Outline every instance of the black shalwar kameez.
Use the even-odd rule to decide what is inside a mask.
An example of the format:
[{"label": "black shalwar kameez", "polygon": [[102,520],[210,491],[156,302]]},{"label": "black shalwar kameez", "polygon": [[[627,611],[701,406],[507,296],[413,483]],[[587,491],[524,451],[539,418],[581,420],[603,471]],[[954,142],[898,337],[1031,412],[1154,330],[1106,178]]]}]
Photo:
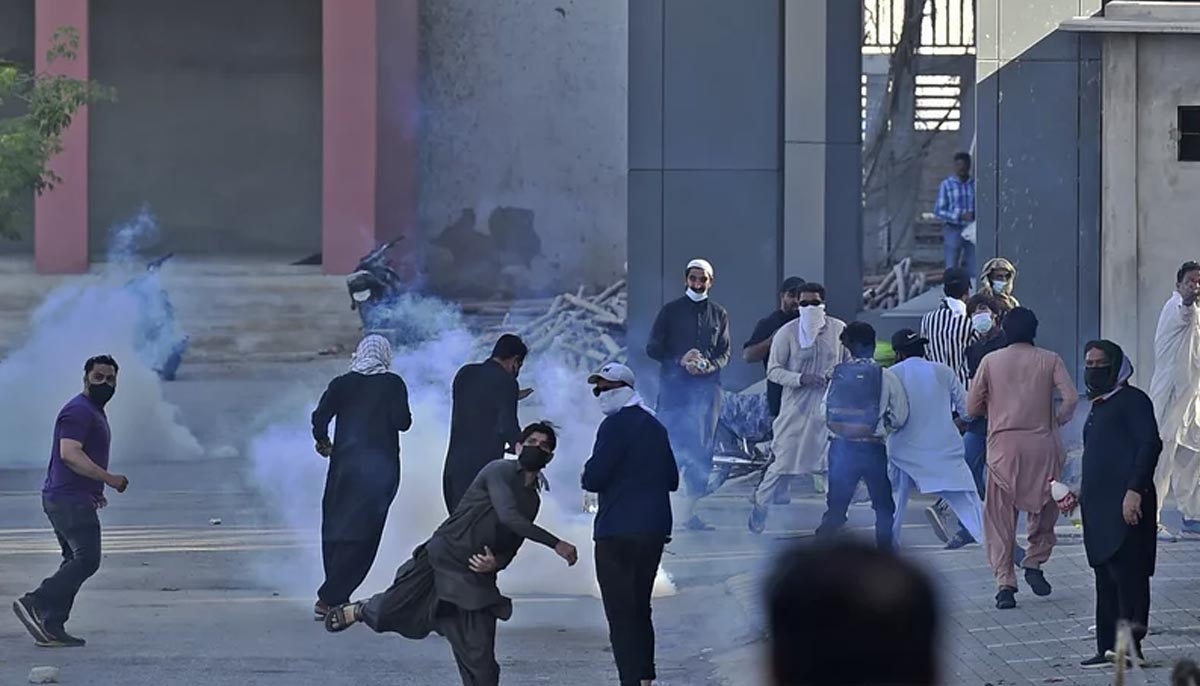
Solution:
[{"label": "black shalwar kameez", "polygon": [[454,512],[425,543],[414,550],[413,558],[398,569],[393,586],[362,604],[361,620],[377,632],[395,632],[412,639],[420,639],[435,631],[446,638],[451,645],[464,686],[494,686],[499,683],[499,668],[494,655],[496,620],[507,620],[512,614],[512,601],[501,594],[496,584],[497,573],[475,573],[469,567],[469,558],[489,548],[496,558],[499,570],[508,567],[526,538],[554,549],[560,540],[533,522],[541,505],[536,483],[527,486],[525,473],[516,460],[496,460],[482,468]]},{"label": "black shalwar kameez", "polygon": [[[1080,501],[1085,549],[1089,565],[1094,568],[1096,583],[1096,631],[1098,655],[1115,649],[1117,623],[1123,619],[1134,626],[1134,638],[1139,644],[1146,631],[1150,607],[1150,580],[1155,568],[1157,543],[1156,494],[1153,477],[1162,446],[1151,400],[1141,389],[1125,386],[1110,396],[1096,399],[1085,425]],[[1130,526],[1123,517],[1123,501],[1128,490],[1141,494],[1141,516],[1138,525]],[[1111,362],[1120,368],[1122,352],[1114,346],[1105,349]]]},{"label": "black shalwar kameez", "polygon": [[[728,315],[724,308],[708,299],[696,302],[685,296],[664,304],[655,320],[646,349],[648,356],[661,364],[657,417],[668,431],[672,448],[680,464],[689,496],[698,498],[706,494],[708,481],[711,473],[715,433],[721,409],[720,371],[728,364],[730,357],[730,339]],[[714,369],[710,374],[691,375],[679,362],[692,349],[698,350]]]},{"label": "black shalwar kameez", "polygon": [[351,371],[334,379],[322,396],[312,416],[313,436],[319,442],[328,441],[329,422],[336,418],[336,429],[322,504],[322,549],[326,581],[317,592],[319,600],[329,606],[344,604],[365,578],[374,560],[390,507],[400,483],[399,433],[410,428],[412,420],[405,383],[400,376],[390,373],[366,375]]},{"label": "black shalwar kameez", "polygon": [[452,413],[449,442],[443,477],[444,497],[448,513],[453,513],[458,503],[481,469],[489,463],[504,457],[506,447],[519,445],[521,430],[517,417],[518,385],[515,377],[494,360],[490,359],[481,363],[469,364],[461,368],[454,378],[452,389]]}]

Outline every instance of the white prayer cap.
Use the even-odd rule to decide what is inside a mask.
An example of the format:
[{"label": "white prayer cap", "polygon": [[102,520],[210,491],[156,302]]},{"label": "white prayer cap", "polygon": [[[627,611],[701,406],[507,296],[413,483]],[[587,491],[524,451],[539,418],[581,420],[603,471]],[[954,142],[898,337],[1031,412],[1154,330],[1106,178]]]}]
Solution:
[{"label": "white prayer cap", "polygon": [[694,268],[702,269],[707,274],[710,279],[714,278],[714,271],[711,263],[704,259],[697,258],[689,262],[685,271],[689,271]]}]

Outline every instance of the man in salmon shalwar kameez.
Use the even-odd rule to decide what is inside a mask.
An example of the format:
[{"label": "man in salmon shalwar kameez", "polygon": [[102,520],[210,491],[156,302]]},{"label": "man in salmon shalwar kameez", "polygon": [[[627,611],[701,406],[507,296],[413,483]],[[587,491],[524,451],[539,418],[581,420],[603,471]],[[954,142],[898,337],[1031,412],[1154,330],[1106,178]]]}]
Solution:
[{"label": "man in salmon shalwar kameez", "polygon": [[[1029,546],[1023,565],[1026,581],[1037,596],[1050,595],[1051,588],[1040,568],[1049,558],[1056,540],[1054,528],[1060,511],[1050,494],[1050,480],[1060,478],[1066,456],[1057,429],[1071,420],[1079,397],[1060,355],[1033,345],[1038,321],[1031,310],[1019,307],[1009,313],[1002,325],[1010,345],[984,357],[970,390],[967,410],[971,417],[988,417],[987,489],[984,507],[984,526],[988,556],[998,583],[997,609],[1014,609],[1017,584],[1014,563],[1017,512],[1026,512]],[[1056,414],[1054,408],[1055,389],[1063,400]]]}]

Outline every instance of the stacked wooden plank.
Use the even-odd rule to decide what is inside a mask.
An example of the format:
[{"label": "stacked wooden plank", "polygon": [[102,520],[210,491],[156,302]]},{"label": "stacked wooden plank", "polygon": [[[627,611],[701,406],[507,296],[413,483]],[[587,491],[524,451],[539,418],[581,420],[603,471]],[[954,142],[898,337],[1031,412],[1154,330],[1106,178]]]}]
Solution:
[{"label": "stacked wooden plank", "polygon": [[580,369],[591,370],[613,361],[626,362],[627,356],[624,340],[628,305],[625,280],[621,280],[590,297],[582,286],[576,293],[565,293],[549,300],[517,301],[510,304],[494,303],[472,303],[463,306],[463,312],[477,322],[499,316],[499,321],[484,326],[476,344],[477,356],[488,354],[498,335],[510,332],[521,337],[534,357],[548,354]]},{"label": "stacked wooden plank", "polygon": [[914,269],[912,258],[905,258],[886,273],[874,276],[869,276],[864,279],[863,307],[868,310],[889,309],[918,296],[926,291],[936,282],[940,280],[941,270],[926,270]]}]

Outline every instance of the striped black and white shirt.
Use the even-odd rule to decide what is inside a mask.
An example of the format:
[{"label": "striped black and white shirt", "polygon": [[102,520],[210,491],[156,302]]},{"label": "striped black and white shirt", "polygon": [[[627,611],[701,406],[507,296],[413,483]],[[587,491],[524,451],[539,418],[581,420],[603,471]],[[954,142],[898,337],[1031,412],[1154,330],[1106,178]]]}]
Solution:
[{"label": "striped black and white shirt", "polygon": [[975,337],[971,319],[955,313],[944,299],[939,308],[924,315],[922,319],[920,335],[929,341],[927,348],[927,358],[931,361],[944,364],[951,368],[966,388],[969,383],[969,377],[965,351]]}]

